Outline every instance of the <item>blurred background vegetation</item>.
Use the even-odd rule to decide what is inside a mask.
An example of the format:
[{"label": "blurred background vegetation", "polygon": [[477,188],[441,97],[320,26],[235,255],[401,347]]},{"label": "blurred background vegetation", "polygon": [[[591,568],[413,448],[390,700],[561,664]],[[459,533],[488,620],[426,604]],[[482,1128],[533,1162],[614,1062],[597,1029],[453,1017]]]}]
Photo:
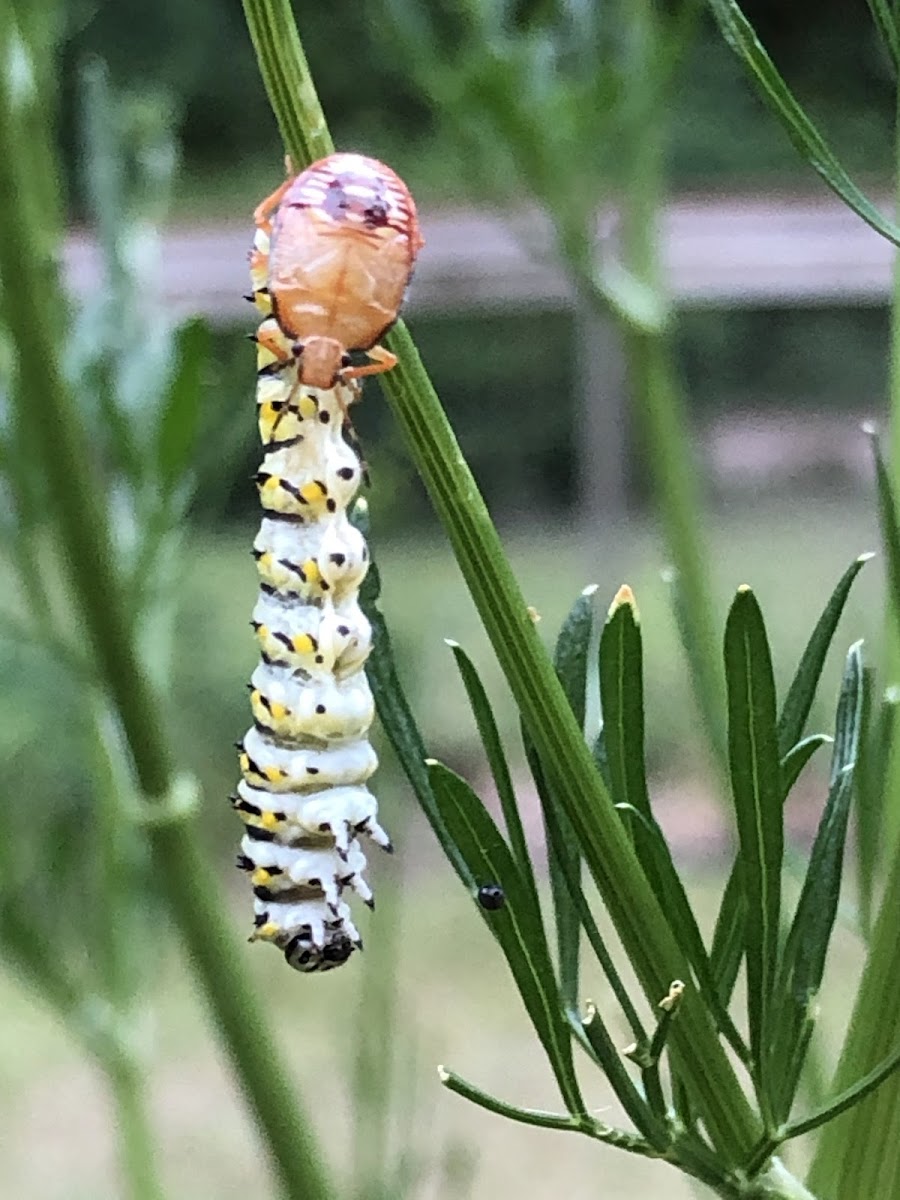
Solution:
[{"label": "blurred background vegetation", "polygon": [[[676,347],[701,474],[719,630],[734,586],[752,581],[767,614],[776,666],[787,677],[816,610],[847,562],[877,541],[869,477],[853,456],[859,418],[880,413],[886,372],[887,310],[816,305],[808,308],[696,309],[679,318]],[[677,854],[694,869],[701,898],[717,878],[725,844],[663,573],[669,559],[656,530],[640,451],[629,445],[627,511],[576,523],[579,426],[575,376],[576,313],[555,310],[418,316],[412,331],[509,546],[524,588],[551,635],[582,585],[595,581],[610,599],[624,579],[635,589],[643,618],[648,670],[648,750],[664,825],[670,820]],[[148,153],[125,166],[142,188],[141,222],[152,227],[163,213],[183,228],[242,223],[281,176],[281,148],[238,5],[221,1],[66,0],[56,15],[55,113],[67,225],[98,231],[97,175],[87,158],[83,71],[95,59],[107,64],[121,132]],[[610,1196],[639,1192],[656,1172],[593,1147],[571,1146],[556,1160],[551,1135],[494,1124],[437,1091],[431,1067],[443,1058],[478,1062],[484,1084],[540,1105],[550,1090],[501,970],[423,828],[386,753],[376,789],[401,849],[394,871],[416,904],[399,902],[401,942],[392,965],[410,1002],[399,1018],[418,1030],[403,1069],[425,1111],[439,1103],[440,1120],[401,1139],[410,1156],[394,1192],[379,1192],[370,1179],[388,1177],[384,1164],[355,1162],[358,1195],[509,1195],[512,1162],[519,1195],[595,1196],[602,1178]],[[196,480],[184,504],[177,618],[167,608],[173,732],[180,762],[198,775],[209,799],[201,819],[211,858],[227,865],[238,833],[225,801],[237,771],[229,748],[249,722],[242,682],[253,667],[254,643],[245,631],[257,583],[247,554],[257,518],[255,494],[247,480],[259,457],[252,411],[253,361],[243,336],[253,325],[251,310],[244,325],[216,325],[202,375],[202,435]],[[444,636],[486,658],[476,616],[373,387],[356,421],[371,466],[373,540],[398,657],[431,751],[476,779],[482,768],[460,687],[449,684]],[[497,202],[466,170],[374,5],[337,0],[298,13],[304,43],[337,144],[388,160],[407,179],[428,225],[429,212]],[[0,974],[0,1061],[8,1084],[0,1098],[0,1178],[40,1200],[118,1197],[102,1097],[66,1034],[7,976]],[[817,187],[747,84],[701,6],[689,4],[685,52],[667,97],[666,172],[675,194],[763,192],[776,199]],[[188,984],[158,940],[144,987],[158,1001],[150,1102],[167,1151],[164,1171],[173,1195],[235,1197],[259,1186],[263,1167],[189,1001]],[[890,170],[894,87],[863,3],[748,0],[745,11],[848,167],[877,189]],[[319,1124],[338,1164],[360,1110],[347,1113],[344,1097],[354,1058],[345,1044],[346,1076],[334,1070],[334,1042],[318,1034],[340,1014],[347,1045],[363,1039],[367,1016],[352,969],[302,988],[262,951],[252,964],[273,1000],[281,1042],[309,1099],[330,1116]],[[48,696],[68,714],[78,711],[77,690],[68,699],[57,666],[12,637],[0,643],[3,677],[16,683],[0,695],[2,751],[34,796],[60,796],[73,827],[83,820],[84,773],[73,767],[77,720],[54,718]],[[768,411],[825,429],[823,454],[784,456],[755,474],[734,476],[715,459],[735,413]],[[157,306],[112,330],[98,311],[107,370],[149,361],[155,344],[130,348],[167,315]],[[869,567],[847,607],[846,630],[879,642],[881,577]],[[7,566],[2,582],[7,616],[15,617],[21,598],[14,571]],[[510,733],[516,720],[488,663],[483,671]],[[522,28],[542,20],[543,0],[515,5]],[[388,940],[390,912],[377,916],[366,945]],[[828,711],[846,637],[838,646],[822,705]],[[440,4],[434,14],[454,37],[454,5]],[[854,969],[858,952],[848,941],[834,970]],[[246,923],[247,897],[234,885],[234,920]],[[666,1196],[689,1195],[686,1183],[666,1177]],[[553,396],[552,417],[522,397]],[[172,352],[167,329],[156,348]],[[124,384],[139,405],[139,382]]]}]

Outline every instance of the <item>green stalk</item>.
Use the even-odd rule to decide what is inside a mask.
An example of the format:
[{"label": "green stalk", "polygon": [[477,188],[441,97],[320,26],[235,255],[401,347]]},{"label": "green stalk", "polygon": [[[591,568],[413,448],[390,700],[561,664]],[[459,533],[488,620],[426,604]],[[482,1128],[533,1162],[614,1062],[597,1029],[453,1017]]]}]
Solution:
[{"label": "green stalk", "polygon": [[123,1175],[131,1200],[165,1200],[165,1192],[157,1172],[155,1146],[147,1115],[145,1077],[144,1071],[127,1053],[103,1063],[115,1105],[116,1129],[119,1141]]},{"label": "green stalk", "polygon": [[[890,341],[888,387],[890,449],[889,466],[896,502],[900,507],[900,251],[895,250],[893,258],[893,281],[890,317]],[[900,755],[895,718],[889,766],[884,786],[888,802],[883,805],[886,823],[887,846],[900,847],[900,817],[897,812],[898,806],[890,803],[890,798],[900,795]],[[900,596],[893,594],[889,587],[886,600],[885,655],[885,684],[894,684],[900,681]],[[896,97],[895,128],[895,220],[900,214],[900,85]]]},{"label": "green stalk", "polygon": [[[623,326],[631,394],[636,410],[645,452],[643,460],[652,482],[677,580],[678,605],[692,687],[715,765],[727,777],[723,713],[724,690],[718,652],[721,636],[713,619],[708,574],[709,556],[702,541],[703,518],[690,440],[673,362],[669,331],[648,329],[632,323]],[[660,43],[659,18],[654,0],[633,0],[629,29],[631,58],[627,75],[632,93],[625,115],[630,132],[622,204],[622,248],[625,268],[649,291],[664,300],[659,258],[658,233],[664,187],[665,121],[659,109],[666,101],[655,84]]]},{"label": "green stalk", "polygon": [[[641,870],[629,840],[607,794],[509,566],[491,519],[408,333],[400,323],[390,335],[389,344],[401,361],[385,379],[384,388],[395,419],[454,549],[459,565],[532,739],[548,769],[555,771],[554,786],[595,868],[595,879],[651,1004],[666,992],[672,979],[687,976],[687,967],[665,918]],[[719,1042],[709,1014],[695,993],[686,996],[671,1042],[678,1071],[691,1086],[709,1134],[725,1161],[735,1165],[748,1157],[760,1133],[758,1121]],[[244,0],[245,11],[272,102],[283,130],[309,119],[320,150],[325,117],[308,106],[314,88],[304,59],[293,52],[299,43],[284,34],[284,23],[292,21],[287,0]],[[299,137],[286,145],[297,164],[304,163],[309,139]],[[290,116],[278,110],[286,98],[295,111]],[[293,96],[304,96],[305,113],[298,109]],[[274,59],[280,63],[277,73],[270,66]]]},{"label": "green stalk", "polygon": [[[113,566],[105,518],[78,416],[58,361],[58,322],[65,305],[35,247],[44,246],[38,199],[48,180],[35,178],[23,141],[23,112],[38,104],[32,58],[9,9],[0,7],[0,50],[6,67],[0,73],[0,271],[4,284],[4,316],[18,353],[20,420],[40,425],[35,443],[43,459],[47,513],[58,537],[72,592],[112,704],[119,714],[143,795],[163,807],[174,789],[173,755],[163,727],[161,708],[136,653],[120,581]],[[264,1134],[286,1194],[299,1200],[312,1200],[329,1194],[315,1145],[283,1069],[272,1036],[264,1024],[228,924],[216,880],[199,851],[190,825],[182,821],[151,825],[148,834],[161,883],[241,1085]]]},{"label": "green stalk", "polygon": [[[898,1101],[898,1080],[895,1074],[873,1094],[823,1128],[807,1182],[822,1200],[844,1200],[848,1197],[885,1197],[897,1195],[900,1184],[900,1105]],[[900,945],[896,933],[897,914],[900,909],[900,855],[893,854],[881,908],[870,940],[869,951],[831,1093],[837,1094],[869,1072],[900,1045],[900,988],[896,987],[900,969]]]},{"label": "green stalk", "polygon": [[[895,1194],[900,1184],[900,1081],[894,1076],[848,1113],[829,1123],[822,1131],[808,1178],[811,1186],[820,1190],[824,1200],[843,1200],[844,1196],[886,1196]],[[897,851],[900,828],[896,816],[885,831],[889,874],[879,915],[869,941],[868,955],[832,1090],[836,1094],[866,1074],[900,1044],[900,991],[895,984],[900,973],[900,946],[896,934],[896,916],[900,902],[900,855]],[[891,418],[891,470],[896,496],[900,478],[900,253],[895,251],[891,316],[889,390]],[[886,660],[888,682],[896,682],[900,675],[900,641],[897,617],[900,595],[887,595]],[[885,815],[894,811],[900,791],[900,757],[895,738],[885,786]],[[895,136],[896,208],[900,213],[900,89],[898,85]]]},{"label": "green stalk", "polygon": [[94,800],[93,811],[96,834],[97,890],[92,955],[99,969],[101,993],[109,1006],[112,1038],[100,1042],[99,1062],[106,1073],[115,1107],[115,1125],[119,1142],[122,1178],[131,1200],[163,1200],[164,1190],[156,1169],[155,1146],[147,1105],[146,1068],[136,1034],[141,1012],[141,979],[136,968],[139,960],[133,946],[139,897],[133,874],[136,855],[136,831],[130,827],[126,799],[129,793],[127,758],[115,719],[106,710],[100,698],[94,698],[92,720],[95,759],[92,773]]}]

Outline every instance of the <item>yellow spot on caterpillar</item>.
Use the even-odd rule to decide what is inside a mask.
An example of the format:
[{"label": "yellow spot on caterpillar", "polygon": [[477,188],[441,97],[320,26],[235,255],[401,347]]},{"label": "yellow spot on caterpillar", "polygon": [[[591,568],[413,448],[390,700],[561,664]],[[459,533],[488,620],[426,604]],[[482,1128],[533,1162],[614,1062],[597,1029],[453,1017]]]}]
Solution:
[{"label": "yellow spot on caterpillar", "polygon": [[253,885],[258,886],[263,885],[269,882],[271,878],[269,871],[264,868],[257,868],[252,874],[251,878]]},{"label": "yellow spot on caterpillar", "polygon": [[313,481],[304,485],[299,490],[302,497],[307,501],[311,503],[323,498],[326,494],[326,490],[318,481]]},{"label": "yellow spot on caterpillar", "polygon": [[256,937],[268,940],[274,939],[280,932],[280,927],[276,922],[270,921],[260,927],[256,932]]},{"label": "yellow spot on caterpillar", "polygon": [[257,560],[259,569],[267,572],[271,569],[272,561],[272,556],[271,552],[264,552]]},{"label": "yellow spot on caterpillar", "polygon": [[259,406],[258,423],[261,440],[265,443],[271,440],[277,419],[280,414],[277,410],[273,409],[272,404],[266,403]]},{"label": "yellow spot on caterpillar", "polygon": [[267,767],[258,773],[269,782],[276,782],[286,774],[278,768],[272,767]]},{"label": "yellow spot on caterpillar", "polygon": [[271,715],[275,720],[283,720],[288,713],[286,706],[277,702],[270,702],[268,708]]},{"label": "yellow spot on caterpillar", "polygon": [[245,775],[249,773],[249,756],[245,753],[241,753],[239,756],[239,765],[241,772]]},{"label": "yellow spot on caterpillar", "polygon": [[315,583],[319,581],[321,577],[317,559],[308,559],[302,565],[302,570],[308,583]]},{"label": "yellow spot on caterpillar", "polygon": [[299,398],[298,409],[303,418],[309,418],[315,416],[318,411],[318,403],[313,397],[303,393]]},{"label": "yellow spot on caterpillar", "polygon": [[269,631],[267,626],[260,624],[256,630],[257,637],[261,640],[265,640],[269,635]]},{"label": "yellow spot on caterpillar", "polygon": [[273,493],[280,489],[282,485],[282,481],[278,476],[272,475],[267,478],[260,486],[261,493]]},{"label": "yellow spot on caterpillar", "polygon": [[271,348],[263,342],[259,342],[257,348],[257,369],[260,370],[276,362],[281,362],[284,360],[271,350]]},{"label": "yellow spot on caterpillar", "polygon": [[307,654],[312,653],[315,648],[315,644],[309,634],[301,634],[293,637],[293,648],[299,654]]},{"label": "yellow spot on caterpillar", "polygon": [[271,830],[277,828],[279,824],[276,814],[270,811],[266,811],[261,814],[261,824],[263,828]]}]

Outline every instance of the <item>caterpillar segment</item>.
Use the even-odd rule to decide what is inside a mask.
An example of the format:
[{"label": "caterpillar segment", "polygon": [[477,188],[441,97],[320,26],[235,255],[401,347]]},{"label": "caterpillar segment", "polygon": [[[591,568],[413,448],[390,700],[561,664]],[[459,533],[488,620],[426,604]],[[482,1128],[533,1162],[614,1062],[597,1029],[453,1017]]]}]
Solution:
[{"label": "caterpillar segment", "polygon": [[[334,154],[285,183],[256,208],[254,242],[249,257],[252,300],[262,317],[256,333],[258,427],[264,453],[255,481],[264,515],[252,549],[261,587],[251,620],[262,658],[248,683],[254,723],[238,747],[241,777],[231,802],[245,826],[237,866],[249,875],[254,893],[254,939],[278,945],[290,965],[306,973],[342,965],[362,943],[345,897],[354,894],[371,907],[374,895],[365,879],[367,841],[391,851],[390,839],[377,821],[377,803],[367,784],[378,763],[367,737],[375,708],[364,670],[371,644],[371,630],[357,597],[370,562],[365,541],[347,515],[365,473],[356,448],[346,437],[349,407],[359,398],[360,377],[390,369],[397,360],[377,343],[396,318],[421,242],[413,200],[402,181],[386,166],[357,154]],[[365,352],[368,362],[354,365],[350,352]]]}]

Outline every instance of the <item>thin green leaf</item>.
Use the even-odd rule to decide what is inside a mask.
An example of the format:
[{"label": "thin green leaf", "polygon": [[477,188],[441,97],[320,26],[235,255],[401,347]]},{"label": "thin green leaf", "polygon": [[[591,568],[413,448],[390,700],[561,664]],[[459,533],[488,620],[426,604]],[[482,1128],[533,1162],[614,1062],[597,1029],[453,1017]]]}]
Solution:
[{"label": "thin green leaf", "polygon": [[645,1156],[656,1158],[659,1154],[644,1139],[633,1134],[607,1126],[589,1117],[579,1118],[521,1108],[507,1103],[485,1092],[443,1067],[438,1067],[439,1077],[443,1085],[453,1092],[494,1113],[521,1123],[560,1130],[571,1130],[586,1134],[605,1143]]},{"label": "thin green leaf", "polygon": [[789,1124],[781,1131],[781,1140],[785,1141],[806,1133],[831,1121],[842,1113],[847,1111],[876,1090],[892,1074],[900,1067],[900,1047],[857,1082],[837,1095],[821,1108],[807,1117]]},{"label": "thin green leaf", "polygon": [[881,39],[892,60],[895,70],[900,66],[900,33],[895,5],[883,0],[868,0],[869,9],[874,23]]},{"label": "thin green leaf", "polygon": [[529,1016],[542,1043],[566,1104],[572,1114],[585,1112],[574,1070],[569,1029],[559,1003],[557,987],[543,925],[533,903],[531,893],[501,833],[479,798],[467,782],[441,764],[429,760],[428,771],[431,786],[447,828],[470,872],[479,883],[495,882],[502,888],[506,899],[502,907],[489,913],[481,911],[504,953]]},{"label": "thin green leaf", "polygon": [[537,904],[537,891],[533,868],[508,764],[495,719],[485,690],[473,663],[465,651],[453,640],[446,641],[453,654],[472,710],[498,795],[511,848],[525,880],[530,884]]},{"label": "thin green leaf", "polygon": [[580,937],[581,917],[577,898],[581,888],[581,862],[579,845],[570,821],[553,795],[533,744],[523,727],[522,737],[527,759],[539,798],[543,816],[556,929],[561,996],[570,1018],[577,1016],[579,995]]},{"label": "thin green leaf", "polygon": [[890,475],[881,452],[880,440],[873,426],[867,425],[863,430],[869,435],[875,468],[879,513],[883,545],[885,549],[889,607],[896,629],[900,632],[900,525],[896,500]]},{"label": "thin green leaf", "polygon": [[740,1059],[747,1064],[750,1056],[742,1038],[733,1023],[724,1004],[720,1003],[719,991],[697,922],[682,882],[673,862],[669,848],[662,830],[652,815],[648,816],[633,810],[635,841],[645,872],[667,913],[682,950],[694,970],[699,988],[715,1018],[718,1027]]},{"label": "thin green leaf", "polygon": [[448,1089],[484,1109],[517,1122],[539,1127],[560,1130],[577,1130],[577,1124],[570,1115],[549,1113],[540,1110],[524,1109],[501,1100],[477,1087],[443,1066],[438,1066],[439,1081]]},{"label": "thin green leaf", "polygon": [[613,1041],[596,1007],[592,1002],[588,1002],[586,1014],[580,1025],[595,1060],[601,1066],[625,1111],[636,1127],[651,1144],[663,1153],[668,1149],[671,1139],[664,1120],[654,1114],[626,1070],[622,1060],[622,1054]]},{"label": "thin green leaf", "polygon": [[835,193],[874,230],[896,245],[900,245],[900,229],[885,217],[855,184],[791,92],[735,0],[707,0],[724,39],[743,63],[761,96],[779,119],[797,150]]},{"label": "thin green leaf", "polygon": [[724,890],[717,919],[710,951],[710,964],[721,1004],[726,1007],[730,1002],[739,971],[744,949],[744,925],[746,918],[746,901],[743,884],[742,863],[740,853],[736,859]]},{"label": "thin green leaf", "polygon": [[679,980],[673,982],[666,997],[661,1000],[657,1007],[660,1012],[654,1034],[647,1052],[645,1061],[641,1062],[643,1083],[649,1106],[660,1120],[665,1120],[669,1110],[669,1106],[665,1099],[659,1068],[659,1063],[666,1045],[672,1021],[684,991],[684,983]]},{"label": "thin green leaf", "polygon": [[195,319],[185,322],[178,330],[174,339],[173,353],[174,367],[166,396],[162,405],[157,436],[158,477],[163,488],[168,491],[179,482],[190,460],[198,432],[202,391],[202,372],[209,353],[209,332],[203,320]]},{"label": "thin green leaf", "polygon": [[725,662],[729,723],[729,752],[734,803],[747,908],[744,935],[747,975],[749,1032],[761,1103],[769,1102],[766,1056],[778,951],[783,849],[783,827],[781,773],[775,725],[776,697],[768,641],[761,611],[751,590],[745,585],[738,590],[727,619],[725,635]]},{"label": "thin green leaf", "polygon": [[[740,967],[743,950],[743,928],[746,917],[746,906],[742,881],[740,856],[734,865],[724,890],[709,956],[711,969],[721,1004],[728,1007]],[[819,745],[832,740],[824,735],[812,735],[791,749],[781,762],[781,780],[785,800],[804,766]]]},{"label": "thin green leaf", "polygon": [[[555,836],[551,837],[548,829],[548,862],[555,919],[561,992],[568,1008],[574,1013],[577,1009],[579,994],[580,926],[579,916],[567,879],[573,879],[580,887],[581,865],[580,848],[570,822],[559,805],[553,805],[556,816]],[[574,603],[558,635],[554,656],[555,669],[578,725],[585,729],[590,647],[594,629],[594,599],[597,588],[592,585],[584,590]],[[536,754],[528,753],[545,814],[550,800],[544,787],[544,771],[535,772]]]},{"label": "thin green leaf", "polygon": [[885,787],[890,761],[892,742],[900,699],[900,691],[895,687],[888,688],[882,698],[876,714],[871,712],[874,674],[871,667],[864,667],[862,728],[856,774],[856,839],[860,926],[867,939],[871,930],[875,884],[883,854]]},{"label": "thin green leaf", "polygon": [[746,1061],[747,1049],[723,1007],[718,1004],[718,993],[699,927],[663,834],[652,813],[645,775],[642,657],[642,639],[637,609],[630,588],[621,588],[613,603],[600,642],[600,679],[605,744],[613,799],[622,813],[632,811],[631,830],[637,856],[679,942],[680,947],[693,968],[706,999],[715,1012],[717,1023],[739,1055]]},{"label": "thin green leaf", "polygon": [[802,655],[779,715],[777,730],[780,753],[783,759],[801,739],[821,676],[828,651],[854,581],[862,568],[874,555],[868,552],[856,558],[840,579],[828,601],[811,635]]},{"label": "thin green leaf", "polygon": [[591,585],[584,590],[574,603],[564,622],[557,639],[554,655],[554,666],[577,722],[583,727],[585,723],[589,652],[594,625],[596,585]]},{"label": "thin green leaf", "polygon": [[[636,1042],[642,1043],[647,1040],[640,1018],[597,925],[581,886],[580,878],[573,872],[570,857],[559,856],[564,868],[564,877],[584,931],[613,993],[620,1005]],[[535,755],[530,761],[543,808],[548,843],[557,843],[561,837],[558,820],[563,814],[562,810],[549,799],[546,782]]]},{"label": "thin green leaf", "polygon": [[819,747],[834,742],[830,735],[820,734],[814,734],[804,739],[791,748],[784,756],[781,761],[782,794],[786,799],[804,768]]},{"label": "thin green leaf", "polygon": [[642,662],[642,641],[638,614],[631,589],[623,586],[615,597],[601,636],[599,657],[601,701],[606,757],[613,801],[620,805],[630,805],[648,817],[651,813],[644,763],[644,728]]},{"label": "thin green leaf", "polygon": [[[360,591],[361,606],[372,628],[372,648],[366,664],[366,674],[371,687],[381,725],[434,833],[449,861],[466,888],[474,894],[479,885],[446,826],[432,789],[425,761],[427,756],[423,740],[402,687],[395,663],[388,629],[378,606],[380,579],[376,564],[372,562]],[[363,529],[367,523],[367,508],[358,502],[353,511],[353,521]]]},{"label": "thin green leaf", "polygon": [[857,643],[849,650],[838,703],[829,793],[810,856],[807,872],[782,957],[777,988],[779,1008],[771,1049],[772,1075],[779,1080],[779,1122],[788,1119],[814,1021],[812,1014],[824,971],[825,961],[839,901],[845,845],[862,718],[863,686],[861,643]]}]

